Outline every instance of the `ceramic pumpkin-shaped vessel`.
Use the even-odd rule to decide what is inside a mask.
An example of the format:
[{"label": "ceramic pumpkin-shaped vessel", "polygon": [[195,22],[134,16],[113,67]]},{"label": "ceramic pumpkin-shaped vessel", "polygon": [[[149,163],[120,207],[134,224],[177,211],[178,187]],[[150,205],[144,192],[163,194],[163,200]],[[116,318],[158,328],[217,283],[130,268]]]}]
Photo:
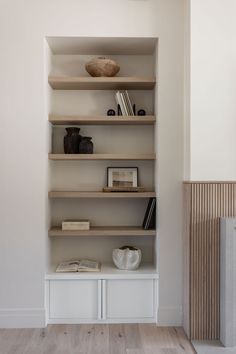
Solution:
[{"label": "ceramic pumpkin-shaped vessel", "polygon": [[140,264],[141,260],[141,250],[137,248],[130,246],[124,246],[118,249],[114,249],[112,255],[113,261],[116,266],[118,269],[127,270],[134,270],[138,268]]}]

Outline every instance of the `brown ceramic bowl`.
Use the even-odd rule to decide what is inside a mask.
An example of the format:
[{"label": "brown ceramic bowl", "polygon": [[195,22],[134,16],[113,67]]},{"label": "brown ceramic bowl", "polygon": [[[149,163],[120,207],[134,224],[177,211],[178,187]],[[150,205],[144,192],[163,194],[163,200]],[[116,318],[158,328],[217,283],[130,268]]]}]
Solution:
[{"label": "brown ceramic bowl", "polygon": [[87,63],[85,67],[87,72],[93,77],[112,77],[116,75],[119,72],[120,68],[118,64],[113,60],[107,58],[101,57],[97,57],[99,58],[94,58],[92,59]]}]

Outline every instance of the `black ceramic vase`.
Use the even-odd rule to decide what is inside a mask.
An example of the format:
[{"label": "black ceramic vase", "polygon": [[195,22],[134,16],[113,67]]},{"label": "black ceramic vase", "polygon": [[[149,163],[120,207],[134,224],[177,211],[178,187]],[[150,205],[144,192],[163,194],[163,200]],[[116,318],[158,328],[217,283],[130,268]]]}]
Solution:
[{"label": "black ceramic vase", "polygon": [[92,154],[93,152],[93,142],[90,140],[93,138],[89,137],[82,137],[79,148],[79,153],[84,154]]},{"label": "black ceramic vase", "polygon": [[79,153],[79,148],[81,140],[81,135],[79,134],[80,130],[80,128],[74,127],[69,127],[71,128],[66,128],[67,133],[68,134],[64,136],[64,150],[65,154],[74,154]]}]

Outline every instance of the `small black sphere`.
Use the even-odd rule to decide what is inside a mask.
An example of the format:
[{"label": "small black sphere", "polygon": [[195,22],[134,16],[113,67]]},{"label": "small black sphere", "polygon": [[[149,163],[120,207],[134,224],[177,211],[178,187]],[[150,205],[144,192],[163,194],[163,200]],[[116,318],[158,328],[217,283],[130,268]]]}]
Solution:
[{"label": "small black sphere", "polygon": [[110,109],[107,111],[107,115],[110,116],[115,116],[115,111],[116,110]]},{"label": "small black sphere", "polygon": [[146,114],[146,113],[144,109],[140,109],[139,111],[138,109],[138,116],[145,116]]}]

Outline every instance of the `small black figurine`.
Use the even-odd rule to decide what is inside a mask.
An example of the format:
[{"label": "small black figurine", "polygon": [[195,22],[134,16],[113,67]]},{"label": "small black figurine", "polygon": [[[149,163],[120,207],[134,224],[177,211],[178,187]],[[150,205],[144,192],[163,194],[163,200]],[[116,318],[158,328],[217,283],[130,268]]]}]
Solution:
[{"label": "small black figurine", "polygon": [[122,116],[122,112],[119,104],[117,106],[117,113],[118,111],[117,115],[119,116]]},{"label": "small black figurine", "polygon": [[135,116],[136,114],[136,106],[137,105],[133,104],[133,112]]},{"label": "small black figurine", "polygon": [[64,150],[65,154],[75,154],[79,153],[79,147],[81,140],[81,135],[78,133],[80,132],[80,128],[74,127],[68,127],[70,128],[65,128],[67,133],[68,134],[64,136]]},{"label": "small black figurine", "polygon": [[139,111],[138,109],[138,116],[145,116],[146,115],[146,111],[144,109],[140,109]]},{"label": "small black figurine", "polygon": [[93,154],[93,142],[91,141],[92,137],[82,137],[79,147],[79,153],[84,154]]},{"label": "small black figurine", "polygon": [[107,116],[115,116],[115,110],[111,109],[110,108],[107,112]]}]

